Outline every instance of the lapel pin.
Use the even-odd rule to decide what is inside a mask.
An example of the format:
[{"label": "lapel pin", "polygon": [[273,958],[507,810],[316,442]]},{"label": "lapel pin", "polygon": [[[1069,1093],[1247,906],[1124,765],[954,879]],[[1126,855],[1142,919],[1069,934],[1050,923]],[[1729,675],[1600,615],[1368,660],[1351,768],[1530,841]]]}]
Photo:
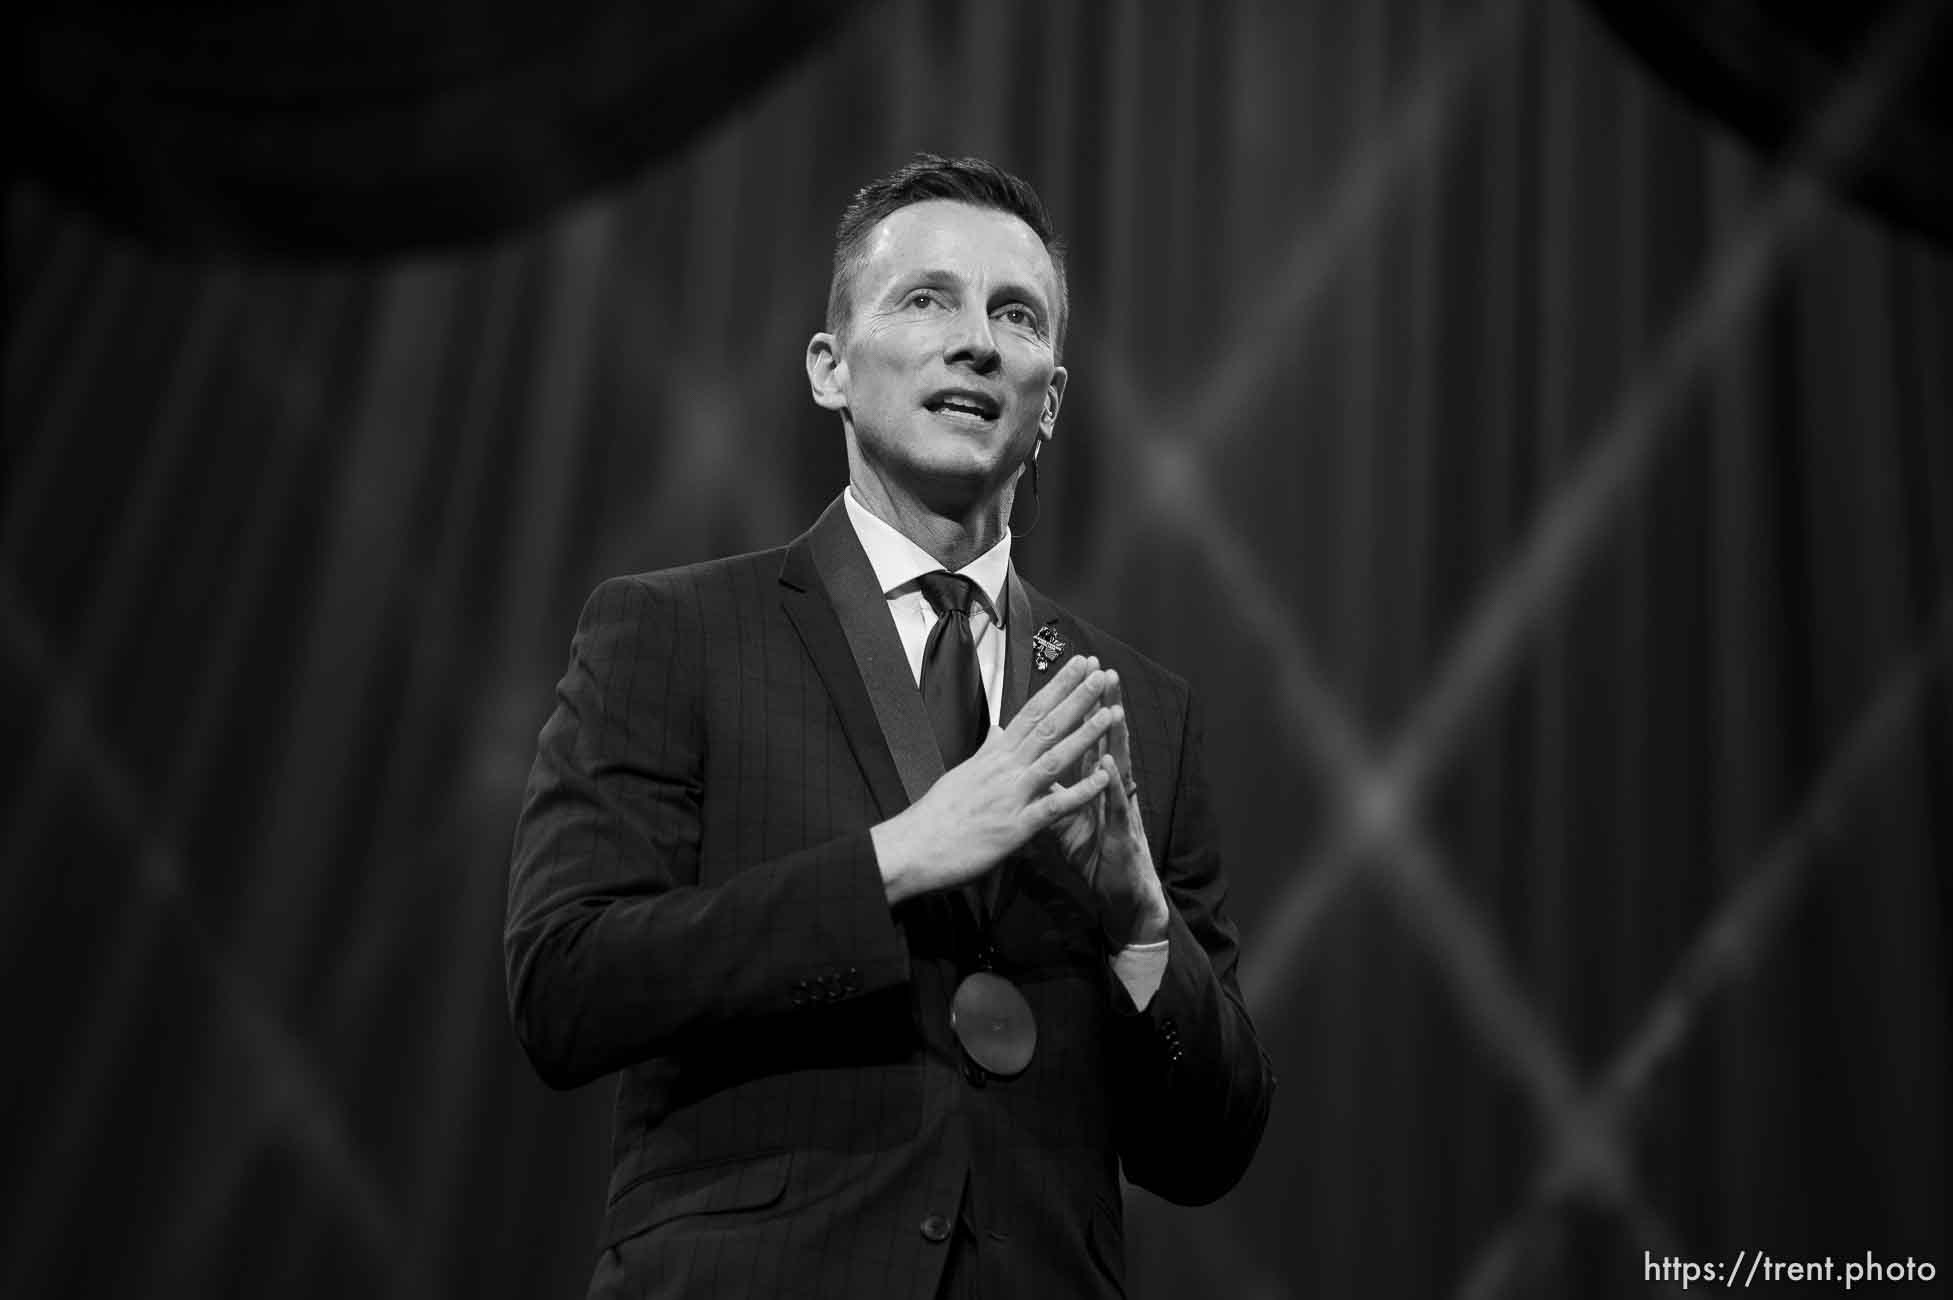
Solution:
[{"label": "lapel pin", "polygon": [[1048,622],[1037,629],[1032,638],[1034,671],[1043,673],[1066,651],[1067,643],[1056,631],[1056,624]]}]

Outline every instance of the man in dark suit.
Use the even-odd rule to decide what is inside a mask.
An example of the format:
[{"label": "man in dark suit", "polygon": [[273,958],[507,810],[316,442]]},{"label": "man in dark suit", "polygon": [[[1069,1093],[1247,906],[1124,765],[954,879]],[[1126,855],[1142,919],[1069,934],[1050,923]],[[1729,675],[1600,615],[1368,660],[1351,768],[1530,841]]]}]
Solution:
[{"label": "man in dark suit", "polygon": [[924,156],[859,193],[840,225],[827,325],[806,350],[812,396],[843,423],[850,485],[807,534],[782,549],[604,582],[586,603],[516,828],[507,910],[506,969],[516,1031],[543,1079],[565,1088],[619,1071],[611,1187],[591,1296],[1062,1297],[1124,1294],[1120,1175],[1174,1202],[1204,1204],[1235,1184],[1260,1140],[1274,1082],[1236,985],[1237,952],[1200,764],[1200,733],[1184,682],[1041,596],[1010,566],[1008,521],[1019,478],[1052,437],[1068,374],[1058,362],[1068,308],[1061,248],[1035,192],[989,163]]}]

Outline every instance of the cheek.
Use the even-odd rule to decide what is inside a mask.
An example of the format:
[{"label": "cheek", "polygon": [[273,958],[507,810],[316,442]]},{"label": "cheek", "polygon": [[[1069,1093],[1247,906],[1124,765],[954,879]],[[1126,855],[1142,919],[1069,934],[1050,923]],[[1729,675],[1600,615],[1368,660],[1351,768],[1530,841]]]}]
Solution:
[{"label": "cheek", "polygon": [[884,349],[877,349],[871,354],[862,358],[857,371],[869,379],[878,395],[884,398],[892,397],[900,387],[914,367],[902,357]]}]

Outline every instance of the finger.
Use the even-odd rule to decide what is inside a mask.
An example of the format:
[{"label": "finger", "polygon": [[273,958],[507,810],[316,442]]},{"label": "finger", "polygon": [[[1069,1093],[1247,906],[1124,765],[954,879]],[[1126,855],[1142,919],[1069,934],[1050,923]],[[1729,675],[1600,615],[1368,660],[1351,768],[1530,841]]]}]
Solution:
[{"label": "finger", "polygon": [[1121,682],[1116,671],[1107,669],[1105,676],[1106,680],[1102,693],[1103,702],[1109,707],[1117,707],[1118,713],[1114,723],[1107,735],[1103,751],[1110,754],[1117,763],[1117,775],[1121,783],[1132,778],[1129,730],[1122,699]]},{"label": "finger", "polygon": [[[1054,781],[1047,787],[1047,794],[1062,794],[1067,788],[1062,782]],[[1092,774],[1090,769],[1080,774],[1080,781],[1089,779]],[[1095,811],[1094,818],[1098,815]]]},{"label": "finger", "polygon": [[[1073,836],[1079,837],[1079,847],[1083,846],[1085,838],[1095,836],[1104,816],[1103,805],[1103,792],[1098,797],[1087,801],[1085,805],[1069,813],[1061,814],[1055,821],[1062,822],[1074,822],[1078,824],[1059,827],[1061,835],[1069,848]],[[1048,788],[1048,793],[1062,794],[1066,788],[1062,783],[1054,782]],[[1088,771],[1081,778],[1090,776]]]},{"label": "finger", "polygon": [[1062,702],[1080,682],[1098,668],[1097,658],[1088,656],[1075,656],[1066,662],[1052,678],[1020,708],[1012,723],[1013,728],[1022,723],[1025,731],[1034,726]]},{"label": "finger", "polygon": [[1108,813],[1119,825],[1132,825],[1137,819],[1136,807],[1132,798],[1128,795],[1126,783],[1129,778],[1121,769],[1111,753],[1100,758],[1099,768],[1106,776],[1109,782],[1107,795]]},{"label": "finger", "polygon": [[[1059,739],[1040,757],[1035,765],[1039,775],[1046,780],[1054,779],[1061,774],[1076,771],[1088,752],[1099,746],[1122,714],[1122,710],[1104,707],[1095,710],[1070,732]],[[1093,762],[1087,766],[1087,771],[1099,764]]]},{"label": "finger", "polygon": [[1092,773],[1071,786],[1053,786],[1047,794],[1028,805],[1026,811],[1036,827],[1041,828],[1072,812],[1082,808],[1105,791],[1109,778],[1103,768],[1095,768]]},{"label": "finger", "polygon": [[1082,677],[1054,707],[1026,731],[1020,732],[1014,739],[1028,745],[1027,758],[1038,758],[1072,733],[1099,707],[1104,674],[1093,669]]}]

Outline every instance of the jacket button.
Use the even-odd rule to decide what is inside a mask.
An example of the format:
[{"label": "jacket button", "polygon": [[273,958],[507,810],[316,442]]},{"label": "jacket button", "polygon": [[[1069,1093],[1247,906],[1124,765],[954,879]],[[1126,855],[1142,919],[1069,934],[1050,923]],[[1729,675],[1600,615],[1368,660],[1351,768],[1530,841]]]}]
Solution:
[{"label": "jacket button", "polygon": [[921,1234],[925,1239],[933,1243],[940,1243],[948,1239],[950,1232],[950,1226],[946,1218],[940,1215],[932,1214],[923,1219],[919,1225]]}]

